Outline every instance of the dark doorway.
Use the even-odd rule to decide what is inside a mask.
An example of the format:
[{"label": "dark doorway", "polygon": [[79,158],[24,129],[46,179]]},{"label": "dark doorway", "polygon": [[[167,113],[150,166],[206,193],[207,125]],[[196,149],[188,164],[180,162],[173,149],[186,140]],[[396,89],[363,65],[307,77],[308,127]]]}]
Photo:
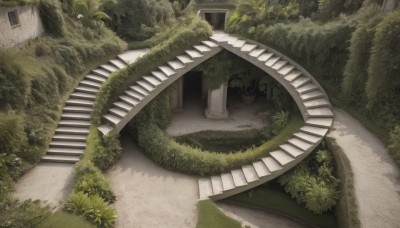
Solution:
[{"label": "dark doorway", "polygon": [[186,73],[183,79],[183,109],[192,108],[198,108],[202,109],[204,101],[203,97],[202,80],[202,72],[200,71],[191,71],[187,73]]},{"label": "dark doorway", "polygon": [[214,30],[224,30],[225,28],[225,14],[227,13],[205,13],[204,16],[206,21],[212,26]]}]

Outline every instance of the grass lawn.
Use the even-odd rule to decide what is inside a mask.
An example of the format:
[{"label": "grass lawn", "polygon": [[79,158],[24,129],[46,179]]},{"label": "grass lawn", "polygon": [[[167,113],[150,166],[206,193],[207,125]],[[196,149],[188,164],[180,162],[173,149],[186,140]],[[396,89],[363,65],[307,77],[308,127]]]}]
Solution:
[{"label": "grass lawn", "polygon": [[151,40],[149,38],[148,40],[140,41],[127,41],[128,47],[129,50],[142,49],[147,48],[151,48],[152,46]]},{"label": "grass lawn", "polygon": [[75,228],[95,228],[96,226],[86,221],[81,217],[74,215],[69,214],[62,212],[57,212],[50,216],[37,226],[39,228],[55,228],[53,227],[62,228],[68,228],[72,227]]},{"label": "grass lawn", "polygon": [[232,219],[224,214],[219,210],[215,204],[215,203],[210,200],[202,200],[204,201],[199,201],[197,205],[198,211],[198,219],[196,227],[197,228],[241,228],[241,224],[237,221]]},{"label": "grass lawn", "polygon": [[247,192],[242,193],[223,200],[223,202],[234,204],[239,206],[251,208],[268,212],[276,213],[308,225],[326,228],[333,228],[337,227],[336,219],[332,214],[326,213],[321,215],[317,215],[297,204],[297,202],[276,185],[278,185],[277,183],[273,184],[273,183],[266,186],[261,186]]}]

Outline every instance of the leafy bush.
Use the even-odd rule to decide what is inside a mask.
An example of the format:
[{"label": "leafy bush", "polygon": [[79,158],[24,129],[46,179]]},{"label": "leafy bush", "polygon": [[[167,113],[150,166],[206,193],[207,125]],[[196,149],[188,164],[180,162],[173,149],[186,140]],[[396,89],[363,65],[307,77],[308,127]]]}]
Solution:
[{"label": "leafy bush", "polygon": [[389,151],[394,159],[400,167],[400,124],[397,124],[391,132],[390,131],[389,137],[389,141],[388,145]]},{"label": "leafy bush", "polygon": [[55,37],[60,37],[64,36],[65,32],[65,28],[64,27],[65,24],[61,9],[60,2],[59,1],[49,0],[40,0],[39,7],[40,15],[42,19],[43,25],[45,28],[46,32],[54,36]]},{"label": "leafy bush", "polygon": [[96,195],[90,197],[86,194],[82,192],[72,193],[64,205],[64,209],[68,212],[76,214],[81,216],[90,221],[98,226],[103,227],[112,227],[115,222],[116,216],[116,212],[114,208],[108,207],[107,203],[100,197]]},{"label": "leafy bush", "polygon": [[78,178],[77,182],[75,186],[74,191],[78,192],[82,192],[90,196],[98,195],[99,196],[105,201],[109,203],[115,202],[116,198],[110,187],[105,176],[100,173],[94,173],[92,174],[86,174]]},{"label": "leafy bush", "polygon": [[100,169],[104,171],[106,170],[117,161],[120,157],[122,152],[122,148],[118,139],[117,136],[111,135],[107,135],[102,137],[102,138],[95,148],[95,152],[93,156],[93,163]]},{"label": "leafy bush", "polygon": [[339,197],[338,187],[339,189],[339,181],[334,176],[334,167],[332,155],[327,150],[319,150],[312,157],[307,159],[294,168],[293,170],[279,177],[279,183],[284,186],[286,192],[290,193],[293,198],[300,204],[304,204],[306,208],[317,214],[320,214],[332,208],[336,204]]},{"label": "leafy bush", "polygon": [[11,198],[13,197],[8,197],[4,200],[0,201],[0,227],[25,227],[29,228],[31,227],[35,227],[45,219],[51,214],[50,209],[48,206],[42,208],[40,205],[40,201],[35,201],[29,200],[21,201]]},{"label": "leafy bush", "polygon": [[0,113],[0,149],[1,153],[11,154],[15,154],[19,152],[27,143],[27,139],[24,130],[24,124],[23,120],[21,116],[13,115],[9,115]]},{"label": "leafy bush", "polygon": [[176,30],[167,41],[161,43],[153,48],[145,55],[134,63],[129,65],[128,67],[113,74],[109,78],[102,86],[96,100],[92,117],[92,122],[98,124],[99,124],[102,116],[121,93],[142,76],[148,74],[158,66],[172,59],[177,55],[194,44],[206,39],[211,35],[211,29],[207,22],[203,21],[198,18],[188,18],[181,21],[174,27]]},{"label": "leafy bush", "polygon": [[35,55],[39,57],[44,56],[48,56],[51,52],[51,48],[47,45],[42,43],[38,43],[36,46],[35,51]]},{"label": "leafy bush", "polygon": [[202,150],[179,144],[167,136],[165,134],[160,128],[153,123],[144,123],[138,127],[138,145],[156,162],[166,168],[179,171],[184,173],[198,175],[210,175],[229,171],[240,167],[243,165],[248,164],[265,156],[272,150],[277,148],[279,144],[288,139],[300,126],[302,122],[299,118],[292,118],[287,128],[280,132],[280,134],[258,147],[250,148],[241,153],[224,154]]},{"label": "leafy bush", "polygon": [[282,111],[277,112],[272,118],[272,134],[275,135],[276,135],[283,129],[287,126],[289,119],[289,112],[281,110]]}]

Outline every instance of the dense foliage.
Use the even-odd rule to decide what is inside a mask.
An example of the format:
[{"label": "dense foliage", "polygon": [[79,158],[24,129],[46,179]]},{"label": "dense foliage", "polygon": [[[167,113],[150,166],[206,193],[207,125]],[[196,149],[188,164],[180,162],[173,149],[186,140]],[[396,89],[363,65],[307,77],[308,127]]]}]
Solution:
[{"label": "dense foliage", "polygon": [[45,28],[46,32],[54,36],[55,37],[60,37],[64,35],[65,31],[65,23],[61,10],[60,2],[59,1],[49,0],[40,0],[39,9],[44,28]]},{"label": "dense foliage", "polygon": [[173,59],[176,56],[182,53],[182,51],[208,38],[211,34],[211,27],[205,22],[196,17],[192,17],[190,18],[184,18],[178,22],[170,29],[166,31],[170,35],[167,40],[154,47],[145,55],[134,63],[123,69],[111,75],[107,81],[103,84],[97,97],[92,116],[92,121],[95,123],[100,123],[101,117],[111,105],[118,97],[125,90],[137,80],[144,75],[148,74],[162,64]]},{"label": "dense foliage", "polygon": [[110,2],[105,5],[105,12],[113,19],[107,22],[108,26],[118,33],[118,35],[128,40],[142,40],[147,39],[154,35],[159,30],[161,26],[165,25],[168,21],[173,19],[174,15],[174,10],[172,4],[167,0],[120,0],[115,3]]},{"label": "dense foliage", "polygon": [[319,214],[328,210],[335,206],[339,197],[339,180],[335,178],[334,172],[334,163],[332,155],[326,150],[320,150],[298,165],[291,171],[279,177],[279,181],[284,187],[286,192],[288,192],[300,204],[304,204],[306,208],[307,208],[313,212]]},{"label": "dense foliage", "polygon": [[389,138],[389,151],[397,163],[398,164],[400,164],[400,124],[397,124],[391,132],[390,131]]}]

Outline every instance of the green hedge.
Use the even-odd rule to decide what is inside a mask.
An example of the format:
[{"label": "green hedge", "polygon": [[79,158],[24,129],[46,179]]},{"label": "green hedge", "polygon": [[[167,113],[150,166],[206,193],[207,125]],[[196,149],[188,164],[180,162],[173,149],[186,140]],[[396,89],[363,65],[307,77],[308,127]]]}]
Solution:
[{"label": "green hedge", "polygon": [[126,68],[111,75],[107,81],[103,84],[97,97],[92,116],[93,123],[99,124],[101,120],[101,117],[118,97],[125,90],[142,76],[148,74],[159,66],[170,60],[174,59],[175,56],[182,53],[186,49],[190,48],[201,41],[207,39],[211,34],[211,29],[207,22],[206,22],[197,17],[193,18],[186,18],[179,21],[176,27],[176,31],[172,31],[170,38],[151,49],[147,54]]},{"label": "green hedge", "polygon": [[64,36],[65,32],[65,22],[62,13],[61,5],[59,1],[49,0],[40,0],[39,3],[39,9],[44,28],[45,28],[46,32],[54,36],[55,37],[60,37]]},{"label": "green hedge", "polygon": [[229,171],[241,167],[241,166],[255,161],[265,156],[294,134],[303,123],[300,117],[296,116],[291,118],[287,127],[281,131],[278,135],[260,146],[255,148],[251,148],[241,153],[223,154],[213,152],[205,151],[179,144],[169,137],[158,127],[154,123],[144,124],[138,127],[138,145],[156,162],[166,168],[189,174],[202,175],[210,175]]}]

